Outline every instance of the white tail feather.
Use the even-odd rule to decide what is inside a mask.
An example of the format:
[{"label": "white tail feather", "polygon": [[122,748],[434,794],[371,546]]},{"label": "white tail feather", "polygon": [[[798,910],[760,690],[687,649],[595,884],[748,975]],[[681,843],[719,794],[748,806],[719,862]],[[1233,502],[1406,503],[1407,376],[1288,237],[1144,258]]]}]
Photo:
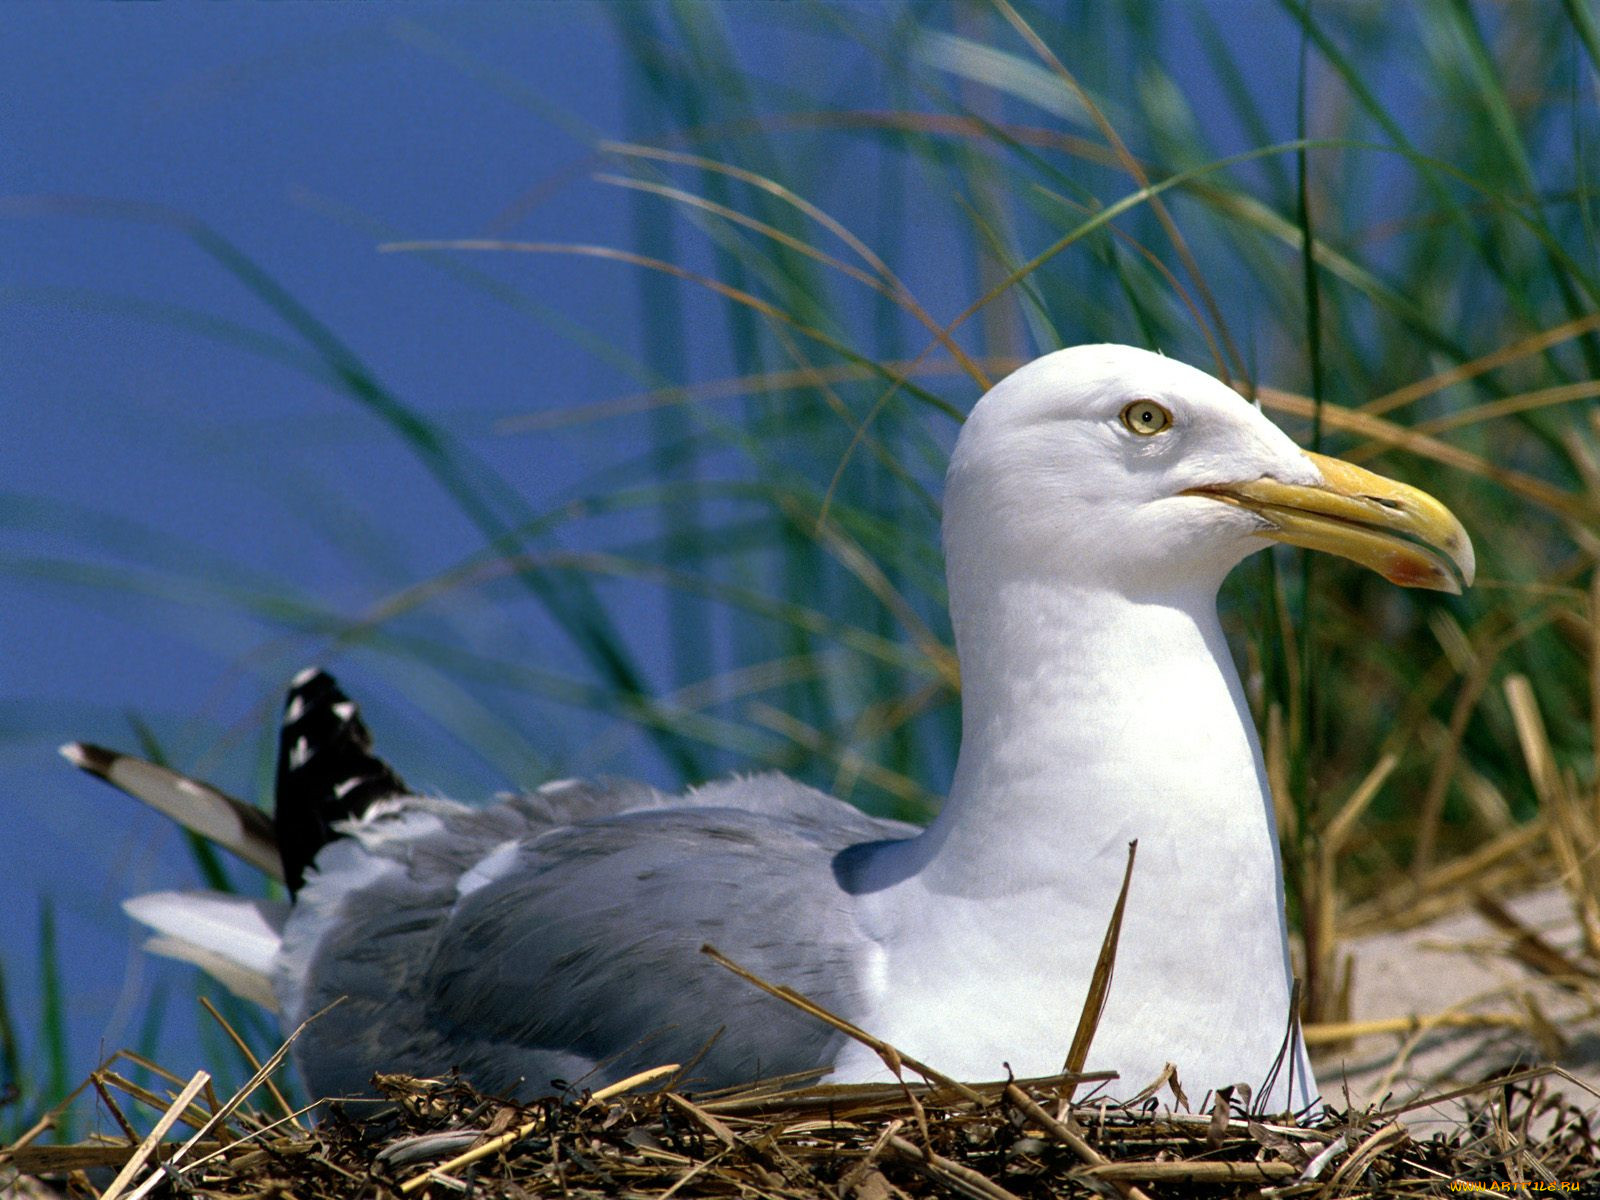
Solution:
[{"label": "white tail feather", "polygon": [[122,907],[131,917],[155,930],[158,935],[145,943],[148,951],[197,965],[237,995],[276,1012],[279,1005],[272,988],[273,967],[281,944],[281,931],[289,909],[288,903],[207,892],[158,892],[126,900]]}]

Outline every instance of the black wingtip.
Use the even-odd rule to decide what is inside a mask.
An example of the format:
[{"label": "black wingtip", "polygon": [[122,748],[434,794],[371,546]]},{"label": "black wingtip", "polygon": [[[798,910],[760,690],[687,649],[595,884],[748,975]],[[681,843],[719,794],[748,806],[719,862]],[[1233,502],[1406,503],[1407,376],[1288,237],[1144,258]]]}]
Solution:
[{"label": "black wingtip", "polygon": [[119,756],[115,752],[93,744],[78,742],[69,742],[58,747],[58,753],[70,763],[79,769],[103,779],[107,779],[114,763]]},{"label": "black wingtip", "polygon": [[355,705],[327,672],[312,666],[295,675],[287,694],[279,743],[274,824],[288,888],[292,897],[304,883],[304,874],[322,847],[340,835],[332,828],[338,822],[361,815],[373,802],[408,792],[405,784],[387,764],[371,753],[371,737]]}]

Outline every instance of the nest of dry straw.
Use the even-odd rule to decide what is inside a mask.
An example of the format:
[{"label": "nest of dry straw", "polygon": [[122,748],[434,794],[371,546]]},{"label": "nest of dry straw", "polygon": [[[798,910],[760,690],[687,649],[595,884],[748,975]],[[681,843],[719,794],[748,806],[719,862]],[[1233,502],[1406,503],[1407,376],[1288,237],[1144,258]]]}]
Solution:
[{"label": "nest of dry straw", "polygon": [[[745,980],[871,1047],[904,1080],[898,1084],[811,1086],[801,1077],[710,1093],[690,1093],[693,1067],[661,1066],[593,1093],[572,1091],[531,1105],[485,1095],[463,1081],[378,1076],[382,1101],[330,1102],[316,1126],[271,1083],[289,1050],[288,1042],[230,1100],[220,1101],[203,1071],[186,1082],[133,1055],[119,1055],[168,1080],[174,1093],[161,1097],[118,1074],[115,1058],[88,1080],[123,1136],[69,1146],[38,1145],[49,1116],[0,1154],[0,1193],[135,1200],[159,1193],[199,1197],[435,1197],[456,1194],[532,1197],[614,1196],[864,1200],[953,1197],[963,1200],[1037,1200],[1082,1196],[1153,1200],[1163,1197],[1393,1197],[1478,1194],[1600,1195],[1600,1115],[1554,1089],[1555,1068],[1529,1069],[1392,1108],[1324,1112],[1310,1123],[1250,1113],[1248,1093],[1210,1097],[1211,1109],[1194,1114],[1171,1070],[1146,1091],[1143,1105],[1073,1098],[1109,1076],[1081,1073],[1109,988],[1134,852],[1130,845],[1128,867],[1067,1059],[1072,1075],[971,1085],[950,1079],[791,990],[761,979],[708,946],[703,951]],[[1460,1118],[1425,1137],[1408,1128],[1407,1119],[1447,1111]],[[130,1099],[159,1115],[144,1135],[123,1107]],[[267,1095],[277,1112],[261,1112],[250,1102]],[[246,1057],[250,1051],[212,1009]]]},{"label": "nest of dry straw", "polygon": [[[283,1112],[258,1112],[247,1101],[267,1080],[270,1066],[231,1100],[220,1102],[199,1074],[166,1103],[106,1067],[90,1079],[123,1135],[72,1146],[17,1144],[0,1151],[0,1191],[135,1200],[157,1193],[201,1197],[440,1197],[454,1195],[780,1198],[1022,1200],[1062,1197],[1402,1196],[1459,1195],[1476,1185],[1498,1193],[1600,1195],[1599,1118],[1557,1097],[1548,1077],[1533,1071],[1487,1083],[1466,1097],[1466,1117],[1451,1130],[1420,1138],[1406,1128],[1406,1111],[1328,1112],[1310,1126],[1250,1116],[1224,1098],[1208,1114],[1068,1100],[1070,1078],[977,1085],[919,1084],[750,1088],[694,1096],[675,1090],[683,1072],[665,1066],[604,1090],[520,1104],[482,1094],[463,1082],[379,1077],[383,1101],[331,1105],[315,1127],[273,1095]],[[160,1111],[149,1134],[142,1137],[124,1107],[129,1098]]]},{"label": "nest of dry straw", "polygon": [[[1146,1103],[1118,1104],[1073,1096],[1109,1077],[1075,1073],[1048,1079],[969,1085],[950,1079],[791,990],[773,985],[705,946],[720,965],[873,1048],[897,1075],[920,1074],[923,1084],[808,1086],[801,1077],[710,1093],[691,1094],[692,1067],[662,1066],[592,1093],[571,1091],[531,1105],[485,1095],[464,1082],[377,1076],[382,1101],[330,1102],[319,1125],[291,1106],[271,1081],[290,1049],[287,1042],[231,1099],[220,1101],[203,1071],[186,1082],[133,1055],[119,1055],[88,1080],[122,1135],[71,1146],[36,1145],[51,1123],[49,1116],[0,1154],[0,1191],[135,1200],[160,1192],[197,1197],[421,1197],[446,1195],[692,1197],[871,1200],[932,1196],[977,1200],[1037,1200],[1078,1195],[1153,1200],[1163,1197],[1322,1197],[1455,1195],[1473,1191],[1600,1195],[1600,1116],[1566,1100],[1549,1085],[1555,1069],[1535,1068],[1391,1109],[1323,1113],[1312,1123],[1252,1115],[1247,1094],[1217,1096],[1208,1112],[1192,1113],[1172,1071],[1148,1088]],[[1127,882],[1125,878],[1067,1062],[1081,1069],[1109,986]],[[1448,1105],[1462,1116],[1447,1130],[1419,1138],[1403,1119]],[[117,1059],[128,1059],[168,1080],[175,1094],[161,1097],[118,1074]],[[123,1107],[130,1100],[159,1114],[144,1135]],[[250,1103],[263,1094],[276,1108],[265,1114]],[[1169,1093],[1178,1103],[1174,1112],[1155,1098]]]}]

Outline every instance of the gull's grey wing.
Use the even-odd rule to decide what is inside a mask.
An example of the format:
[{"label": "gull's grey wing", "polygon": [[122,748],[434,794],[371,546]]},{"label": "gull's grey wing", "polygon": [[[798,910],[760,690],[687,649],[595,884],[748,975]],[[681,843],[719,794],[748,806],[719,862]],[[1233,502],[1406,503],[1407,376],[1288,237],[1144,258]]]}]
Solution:
[{"label": "gull's grey wing", "polygon": [[[909,835],[913,827],[878,820],[779,775],[724,781],[680,799],[638,787],[565,784],[479,812],[427,801],[392,815],[404,829],[381,834],[382,815],[325,849],[302,897],[309,914],[285,930],[286,969],[305,980],[286,1012],[300,1017],[347,997],[303,1034],[296,1054],[314,1091],[325,1095],[365,1091],[374,1069],[436,1074],[456,1066],[488,1088],[537,1094],[557,1078],[594,1085],[664,1062],[687,1062],[711,1044],[694,1073],[704,1086],[801,1070],[832,1061],[840,1035],[732,976],[698,951],[707,942],[773,982],[790,985],[847,1016],[856,1011],[877,950],[857,927],[852,899],[835,880],[833,858],[850,844]],[[342,878],[358,880],[336,897],[320,898],[318,888]]]},{"label": "gull's grey wing", "polygon": [[284,873],[270,820],[264,812],[209,785],[159,765],[92,744],[74,742],[59,747],[59,753],[78,768],[105,781],[161,812],[191,832],[229,850],[270,877],[282,881]]}]

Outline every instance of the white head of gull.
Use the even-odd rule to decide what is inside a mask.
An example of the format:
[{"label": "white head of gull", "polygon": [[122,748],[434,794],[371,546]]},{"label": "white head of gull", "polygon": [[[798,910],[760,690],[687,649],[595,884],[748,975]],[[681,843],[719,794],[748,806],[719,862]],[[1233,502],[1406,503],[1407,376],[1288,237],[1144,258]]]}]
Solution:
[{"label": "white head of gull", "polygon": [[290,882],[293,906],[187,892],[138,897],[128,910],[160,933],[155,949],[198,963],[295,1024],[341,998],[297,1043],[298,1062],[317,1093],[363,1092],[375,1070],[435,1074],[457,1066],[482,1086],[538,1094],[554,1078],[598,1082],[692,1056],[704,1085],[820,1067],[840,1082],[888,1077],[876,1053],[738,981],[697,953],[707,940],[770,981],[791,986],[943,1073],[972,1079],[1061,1071],[1134,839],[1139,843],[1110,990],[1086,1066],[1120,1073],[1108,1094],[1130,1097],[1173,1062],[1189,1095],[1246,1082],[1260,1110],[1307,1106],[1317,1091],[1302,1051],[1290,1038],[1291,973],[1274,814],[1253,723],[1215,611],[1219,584],[1244,557],[1276,540],[1347,556],[1404,585],[1456,590],[1473,575],[1471,543],[1450,513],[1425,493],[1299,448],[1248,402],[1203,372],[1146,351],[1107,345],[1060,350],[1019,369],[978,402],[960,435],[948,473],[944,527],[951,610],[962,674],[962,743],[948,800],[927,830],[877,820],[779,775],[734,778],[674,797],[637,784],[560,782],[484,810],[415,796],[375,757],[354,707],[322,672],[297,676],[285,716],[275,828],[207,787],[96,747],[69,747],[72,760],[187,821]]}]

